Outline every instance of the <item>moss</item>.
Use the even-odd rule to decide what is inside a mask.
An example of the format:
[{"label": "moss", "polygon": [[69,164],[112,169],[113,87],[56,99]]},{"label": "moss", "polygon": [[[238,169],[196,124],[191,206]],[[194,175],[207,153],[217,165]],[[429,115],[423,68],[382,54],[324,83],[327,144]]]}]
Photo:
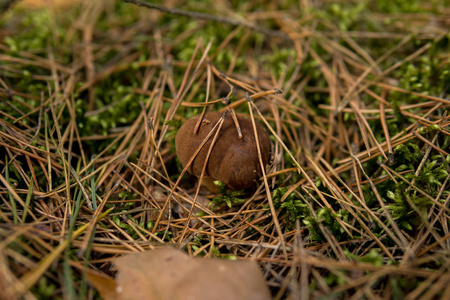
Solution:
[{"label": "moss", "polygon": [[281,200],[288,190],[286,187],[281,187],[274,190],[272,198],[273,198],[274,207],[280,210],[280,215],[284,215],[286,219],[289,228],[295,228],[295,220],[302,220],[311,215],[308,205],[306,204],[294,193],[289,194],[282,203]]},{"label": "moss", "polygon": [[213,209],[214,209],[223,205],[221,204],[225,204],[230,208],[231,208],[233,204],[241,204],[245,203],[247,199],[240,198],[238,197],[243,195],[244,190],[234,191],[229,190],[228,188],[223,182],[219,181],[214,181],[215,186],[216,185],[220,195],[213,198],[209,205]]}]

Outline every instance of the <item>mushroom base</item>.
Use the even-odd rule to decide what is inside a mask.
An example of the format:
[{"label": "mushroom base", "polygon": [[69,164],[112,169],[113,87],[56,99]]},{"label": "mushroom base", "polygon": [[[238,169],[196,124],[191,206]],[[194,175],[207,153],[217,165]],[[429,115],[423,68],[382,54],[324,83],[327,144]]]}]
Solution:
[{"label": "mushroom base", "polygon": [[214,184],[214,179],[210,177],[203,177],[201,184],[201,185],[207,189],[212,193],[217,194],[219,193],[219,189],[218,189],[217,185]]}]

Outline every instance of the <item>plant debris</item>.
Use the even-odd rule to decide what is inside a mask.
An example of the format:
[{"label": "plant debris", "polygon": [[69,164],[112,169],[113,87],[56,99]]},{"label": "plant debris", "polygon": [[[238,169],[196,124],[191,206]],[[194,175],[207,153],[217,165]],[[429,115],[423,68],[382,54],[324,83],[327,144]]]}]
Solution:
[{"label": "plant debris", "polygon": [[[0,14],[0,299],[100,299],[115,283],[115,260],[132,253],[152,254],[169,247],[182,251],[176,259],[195,262],[196,274],[211,274],[205,269],[210,262],[257,264],[272,298],[279,299],[366,299],[450,299],[449,253],[450,171],[450,56],[450,10],[448,1],[235,1],[170,1],[138,7],[144,0],[112,1],[108,0],[46,1],[16,1]],[[263,125],[273,146],[269,163],[256,178],[256,184],[235,192],[216,181],[218,194],[202,188],[197,177],[186,172],[176,156],[175,137],[182,123],[196,115],[225,111]],[[124,271],[131,276],[146,262]],[[162,278],[163,270],[150,275]],[[126,287],[139,292],[132,282]]]},{"label": "plant debris", "polygon": [[[116,259],[117,273],[114,299],[200,299],[271,299],[270,293],[258,265],[253,261],[240,261],[220,259],[213,259],[191,258],[184,253],[175,249],[167,247],[124,256]],[[95,286],[100,286],[106,283],[107,287],[98,289],[108,294],[109,280],[101,282],[97,280]]]}]

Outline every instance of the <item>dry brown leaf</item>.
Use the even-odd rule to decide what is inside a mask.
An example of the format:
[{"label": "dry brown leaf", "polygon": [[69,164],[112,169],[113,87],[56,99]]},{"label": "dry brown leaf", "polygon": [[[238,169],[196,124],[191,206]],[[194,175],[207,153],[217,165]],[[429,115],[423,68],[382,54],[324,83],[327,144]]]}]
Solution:
[{"label": "dry brown leaf", "polygon": [[113,300],[118,299],[116,291],[117,289],[117,285],[113,278],[110,277],[99,273],[99,274],[91,272],[87,272],[87,278],[89,282],[101,295],[103,300]]},{"label": "dry brown leaf", "polygon": [[233,299],[237,300],[244,299],[271,299],[270,293],[260,270],[256,263],[252,261],[235,261],[219,259],[213,259],[191,258],[182,252],[172,248],[160,248],[155,250],[124,256],[116,260],[116,265],[118,269],[118,274],[116,278],[118,299],[122,300],[129,299],[139,299],[160,300],[187,299],[206,300]]}]

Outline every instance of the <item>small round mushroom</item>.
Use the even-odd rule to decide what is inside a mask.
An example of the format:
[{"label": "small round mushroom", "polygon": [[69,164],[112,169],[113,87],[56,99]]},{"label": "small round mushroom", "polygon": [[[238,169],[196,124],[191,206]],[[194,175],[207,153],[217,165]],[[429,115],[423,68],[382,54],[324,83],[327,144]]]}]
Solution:
[{"label": "small round mushroom", "polygon": [[[251,187],[262,175],[252,122],[251,120],[241,117],[237,117],[242,133],[242,138],[239,137],[236,127],[231,115],[227,114],[211,152],[204,174],[205,179],[219,180],[226,184],[230,189],[237,190]],[[222,117],[222,113],[218,112],[210,112],[205,114],[196,134],[194,129],[201,115],[197,115],[189,119],[182,125],[177,133],[175,142],[177,155],[183,167],[187,164],[208,134]],[[214,137],[215,131],[202,148],[189,167],[187,171],[195,176],[200,177],[208,152]],[[263,126],[259,123],[255,122],[258,138],[260,145],[262,160],[264,166],[269,163],[271,145],[269,135]]]}]

